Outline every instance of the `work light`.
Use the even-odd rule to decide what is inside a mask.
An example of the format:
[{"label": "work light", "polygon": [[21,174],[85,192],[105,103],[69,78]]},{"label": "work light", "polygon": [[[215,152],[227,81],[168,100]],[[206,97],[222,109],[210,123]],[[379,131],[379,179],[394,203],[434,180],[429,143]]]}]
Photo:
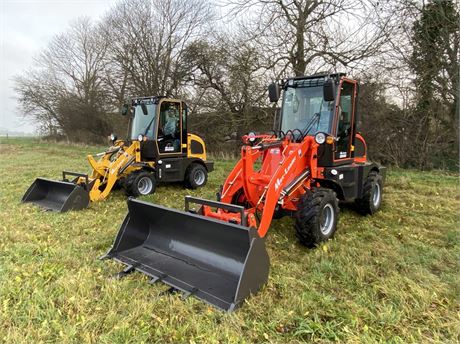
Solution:
[{"label": "work light", "polygon": [[316,143],[321,144],[323,144],[326,140],[326,135],[324,133],[320,132],[315,135],[315,139]]}]

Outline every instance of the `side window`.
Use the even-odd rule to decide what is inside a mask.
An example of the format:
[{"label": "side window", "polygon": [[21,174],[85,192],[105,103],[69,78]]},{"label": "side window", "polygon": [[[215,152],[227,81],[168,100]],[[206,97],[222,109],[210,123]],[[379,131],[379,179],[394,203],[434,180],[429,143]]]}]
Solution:
[{"label": "side window", "polygon": [[158,144],[160,153],[171,153],[180,152],[181,142],[180,128],[181,114],[181,110],[180,103],[165,101],[161,103],[159,123],[158,132]]},{"label": "side window", "polygon": [[337,139],[336,146],[335,159],[340,159],[349,157],[350,153],[349,149],[350,145],[352,128],[353,104],[354,88],[354,84],[343,82],[340,97],[338,119],[338,124],[336,133]]}]

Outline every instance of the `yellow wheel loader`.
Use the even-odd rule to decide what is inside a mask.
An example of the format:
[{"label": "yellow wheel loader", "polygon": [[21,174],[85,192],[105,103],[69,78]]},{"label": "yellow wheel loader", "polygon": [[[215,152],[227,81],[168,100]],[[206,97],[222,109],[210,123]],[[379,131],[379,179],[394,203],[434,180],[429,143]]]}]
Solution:
[{"label": "yellow wheel loader", "polygon": [[106,151],[95,155],[88,155],[87,158],[93,172],[89,175],[75,172],[63,171],[63,180],[59,181],[37,178],[24,195],[21,201],[34,203],[46,209],[62,212],[70,210],[79,210],[87,207],[90,201],[104,200],[116,186],[122,186],[128,196],[148,195],[154,192],[157,184],[161,182],[183,182],[186,187],[194,189],[206,185],[208,172],[213,171],[213,161],[207,161],[205,143],[200,137],[187,132],[187,106],[184,101],[162,97],[143,97],[132,99],[131,105],[125,104],[121,110],[122,115],[130,116],[128,140],[119,140],[113,133],[110,138],[113,145]]}]

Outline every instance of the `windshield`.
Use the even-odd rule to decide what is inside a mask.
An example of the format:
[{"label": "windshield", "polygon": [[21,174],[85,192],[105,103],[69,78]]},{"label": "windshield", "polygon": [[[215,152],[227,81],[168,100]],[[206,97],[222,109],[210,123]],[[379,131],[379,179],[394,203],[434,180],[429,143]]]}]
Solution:
[{"label": "windshield", "polygon": [[148,139],[154,139],[155,130],[154,129],[155,124],[156,108],[156,104],[145,104],[148,111],[148,115],[144,115],[141,105],[135,106],[134,117],[132,121],[131,134],[131,139],[137,139],[140,134],[147,136]]},{"label": "windshield", "polygon": [[[312,126],[308,133],[313,135],[320,131],[330,133],[333,106],[335,102],[327,102],[323,100],[323,86],[305,87],[290,87],[288,86],[284,93],[282,112],[281,130],[285,132],[289,130],[299,129],[303,132],[312,120]],[[313,119],[315,114],[319,114],[318,118]]]}]

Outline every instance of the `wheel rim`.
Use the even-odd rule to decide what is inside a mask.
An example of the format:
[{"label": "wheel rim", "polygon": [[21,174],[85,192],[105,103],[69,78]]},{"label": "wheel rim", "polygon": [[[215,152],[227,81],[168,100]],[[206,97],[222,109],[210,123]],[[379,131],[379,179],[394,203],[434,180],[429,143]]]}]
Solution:
[{"label": "wheel rim", "polygon": [[151,179],[151,178],[145,176],[145,177],[140,178],[138,182],[138,190],[141,195],[145,195],[151,193],[151,192],[153,188],[153,182]]},{"label": "wheel rim", "polygon": [[376,182],[374,189],[372,197],[372,202],[375,208],[377,208],[380,204],[381,196],[381,192],[380,185],[377,183]]},{"label": "wheel rim", "polygon": [[197,170],[194,175],[194,181],[196,185],[202,185],[204,182],[206,177],[204,171],[202,170]]},{"label": "wheel rim", "polygon": [[324,207],[322,212],[320,228],[322,234],[324,235],[328,235],[332,230],[334,222],[334,218],[335,214],[332,205],[328,203]]}]

